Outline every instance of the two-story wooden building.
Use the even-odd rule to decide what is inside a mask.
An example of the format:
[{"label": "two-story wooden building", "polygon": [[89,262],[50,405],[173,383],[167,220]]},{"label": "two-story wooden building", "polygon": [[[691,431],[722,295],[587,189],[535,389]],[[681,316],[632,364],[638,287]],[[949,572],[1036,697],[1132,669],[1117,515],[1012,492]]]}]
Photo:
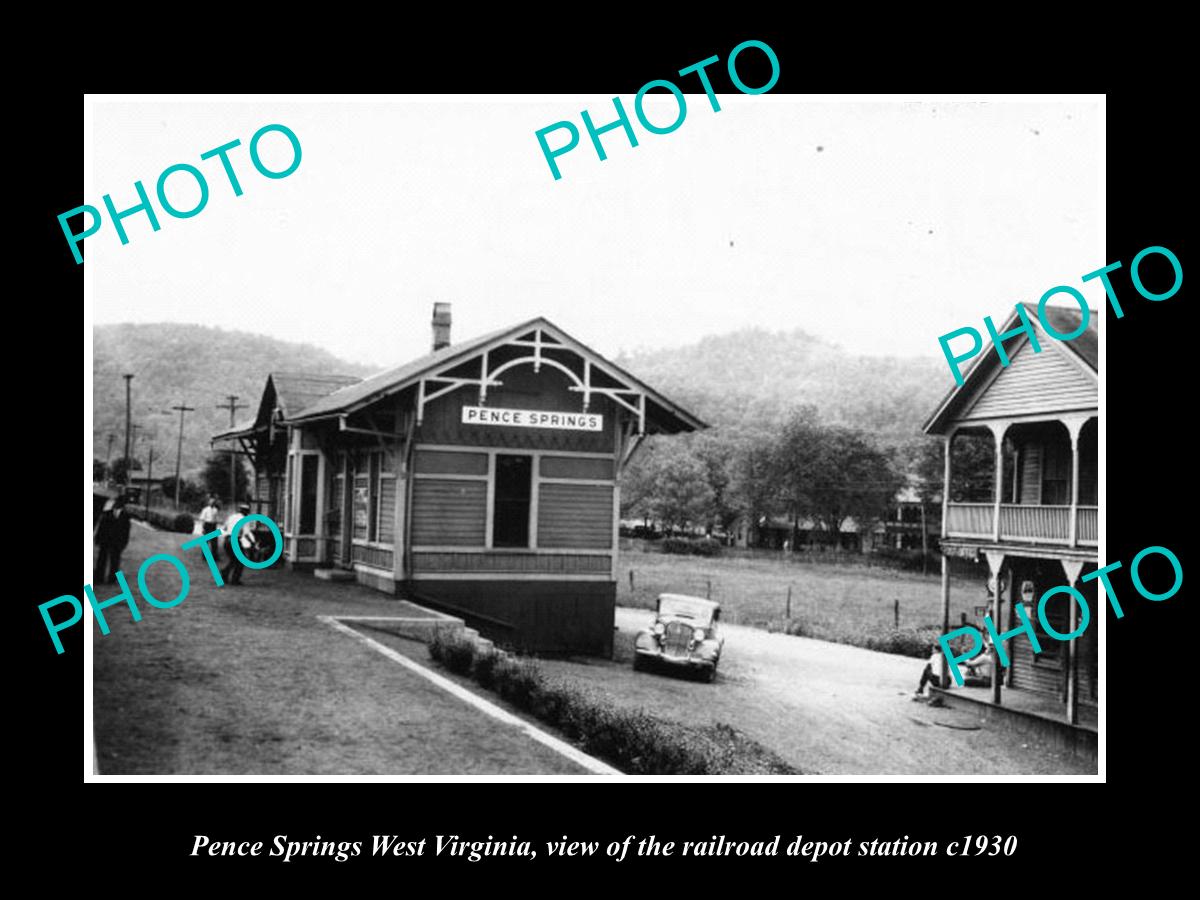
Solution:
[{"label": "two-story wooden building", "polygon": [[611,655],[614,620],[620,474],[645,434],[686,432],[705,427],[701,421],[541,317],[458,344],[449,343],[449,304],[436,304],[433,352],[412,362],[347,385],[330,378],[322,396],[319,380],[269,378],[254,422],[216,437],[240,440],[254,462],[258,483],[269,487],[291,566],[332,567],[354,573],[358,582],[415,598],[463,616],[502,643],[529,649]]},{"label": "two-story wooden building", "polygon": [[[1060,698],[1070,722],[1077,723],[1081,706],[1098,706],[1098,629],[1103,610],[1097,603],[1096,581],[1082,582],[1080,576],[1096,569],[1099,531],[1098,428],[1098,339],[1094,312],[1085,331],[1072,341],[1056,341],[1039,328],[1036,306],[1029,305],[1028,318],[1038,331],[1039,352],[1034,352],[1025,333],[1004,342],[1011,363],[1004,368],[994,347],[976,359],[961,385],[951,390],[925,425],[925,431],[945,439],[945,463],[941,544],[944,553],[985,559],[999,588],[993,593],[992,619],[1003,632],[1019,625],[1013,605],[1022,602],[1036,630],[1041,652],[1036,655],[1024,634],[1005,645],[1012,663],[993,684],[993,702],[1002,703],[1003,687]],[[1087,597],[1093,618],[1083,636],[1063,643],[1042,631],[1036,605],[1046,589],[1067,583]],[[1063,634],[1075,631],[1079,606],[1060,593],[1046,604],[1050,627]],[[956,475],[955,464],[971,448],[975,459],[990,449],[993,474],[990,485],[976,477],[968,483]],[[1058,333],[1073,333],[1080,325],[1080,310],[1047,307],[1047,319]],[[949,568],[944,558],[942,587],[945,627],[949,627]],[[1020,324],[1015,310],[1001,333]]]}]

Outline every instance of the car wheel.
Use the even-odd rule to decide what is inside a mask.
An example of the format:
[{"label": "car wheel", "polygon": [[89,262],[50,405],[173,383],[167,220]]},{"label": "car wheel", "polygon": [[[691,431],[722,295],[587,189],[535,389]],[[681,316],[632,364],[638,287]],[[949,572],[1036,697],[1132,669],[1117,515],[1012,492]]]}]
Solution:
[{"label": "car wheel", "polygon": [[636,671],[643,671],[644,667],[642,659],[640,655],[635,653],[633,660],[633,669]]},{"label": "car wheel", "polygon": [[714,664],[707,672],[706,677],[706,681],[711,684],[715,682],[717,673],[717,666]]}]

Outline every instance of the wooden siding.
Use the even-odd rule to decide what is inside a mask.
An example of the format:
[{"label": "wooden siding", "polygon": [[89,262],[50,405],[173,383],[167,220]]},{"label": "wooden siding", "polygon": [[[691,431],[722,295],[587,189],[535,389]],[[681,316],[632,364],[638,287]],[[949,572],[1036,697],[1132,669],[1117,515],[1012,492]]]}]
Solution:
[{"label": "wooden siding", "polygon": [[452,452],[417,449],[414,464],[416,472],[422,474],[453,474],[486,476],[488,472],[488,456],[482,453]]},{"label": "wooden siding", "polygon": [[487,484],[482,481],[446,480],[423,478],[414,480],[412,516],[412,545],[417,546],[466,546],[481,547],[485,545],[487,501]]},{"label": "wooden siding", "polygon": [[353,561],[383,569],[393,569],[394,551],[384,548],[379,548],[360,545],[353,545]]},{"label": "wooden siding", "polygon": [[466,553],[418,551],[413,553],[413,566],[415,575],[439,573],[486,573],[575,575],[595,574],[611,578],[611,559],[609,555],[515,553],[505,552]]},{"label": "wooden siding", "polygon": [[542,456],[540,466],[540,476],[546,478],[588,479],[595,480],[612,480],[614,476],[614,460],[576,457],[564,457]]},{"label": "wooden siding", "polygon": [[964,412],[958,417],[960,421],[1003,416],[1080,409],[1094,409],[1098,407],[1098,384],[1096,378],[1082,370],[1080,365],[1067,357],[1070,350],[1053,346],[1054,342],[1048,338],[1041,341],[1042,352],[1034,354],[1026,341],[1016,352],[1009,366],[1001,371],[990,383],[977,388],[975,396],[964,408]]},{"label": "wooden siding", "polygon": [[[1013,688],[1038,692],[1065,702],[1067,651],[1068,643],[1051,637],[1040,625],[1036,601],[1026,607],[1042,651],[1034,655],[1029,639],[1023,633],[1004,644],[1011,660]],[[1098,702],[1098,629],[1097,614],[1103,615],[1105,610],[1097,605],[1096,580],[1089,582],[1076,582],[1075,587],[1086,598],[1092,618],[1084,634],[1072,642],[1079,657],[1077,665],[1078,683],[1077,695],[1080,703],[1095,706]],[[1012,568],[1012,582],[1018,589],[1023,579],[1032,578],[1038,595],[1065,580],[1060,564],[1053,560],[1034,561],[1027,558],[1010,557]],[[1051,626],[1061,634],[1069,633],[1069,606],[1073,602],[1069,595],[1058,594],[1046,603],[1046,616]],[[1006,615],[1006,631],[1020,624],[1011,609]],[[1081,577],[1097,567],[1089,563],[1081,572]]]},{"label": "wooden siding", "polygon": [[613,646],[616,585],[611,581],[507,581],[496,579],[481,581],[418,581],[415,594],[421,602],[465,618],[468,624],[501,645],[519,650],[546,653],[572,653],[611,657]]},{"label": "wooden siding", "polygon": [[378,542],[383,543],[393,543],[395,532],[395,508],[397,487],[395,477],[383,477],[380,481],[380,505],[378,535]]},{"label": "wooden siding", "polygon": [[613,536],[613,487],[601,485],[543,483],[539,485],[538,510],[538,546],[548,548],[611,549]]}]

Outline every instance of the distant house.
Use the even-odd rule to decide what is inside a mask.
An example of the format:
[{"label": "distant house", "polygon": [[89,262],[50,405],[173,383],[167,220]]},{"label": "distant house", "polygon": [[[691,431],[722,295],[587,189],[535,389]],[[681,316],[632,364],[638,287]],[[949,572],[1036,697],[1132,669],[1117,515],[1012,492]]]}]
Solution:
[{"label": "distant house", "polygon": [[872,550],[888,549],[921,551],[924,547],[931,551],[937,548],[940,531],[940,508],[930,510],[930,504],[921,500],[918,482],[911,477],[908,483],[897,495],[890,507],[886,516],[871,529],[869,545],[863,549]]},{"label": "distant house", "polygon": [[449,304],[437,304],[434,312],[432,353],[363,380],[274,374],[268,379],[254,420],[213,438],[241,443],[255,466],[257,490],[281,528],[290,566],[344,570],[365,585],[412,597],[463,616],[482,631],[507,644],[534,650],[611,654],[614,624],[620,473],[646,434],[689,432],[706,426],[695,417],[541,317],[457,344],[449,343]]},{"label": "distant house", "polygon": [[[992,618],[1003,632],[1020,624],[1013,607],[1021,602],[1034,625],[1042,651],[1035,655],[1028,639],[1022,635],[1005,645],[1012,661],[1002,680],[1009,689],[1033,692],[1060,700],[1070,721],[1076,723],[1081,706],[1096,706],[1098,696],[1097,639],[1099,627],[1096,582],[1081,582],[1080,576],[1096,569],[1098,532],[1098,366],[1096,317],[1093,313],[1086,331],[1071,341],[1059,341],[1039,333],[1040,352],[1035,354],[1024,333],[1004,344],[1012,363],[1003,368],[994,349],[978,358],[961,385],[948,392],[924,427],[927,434],[943,436],[946,445],[941,544],[945,553],[986,560],[999,589],[994,592]],[[1038,622],[1037,603],[1047,588],[1071,584],[1085,596],[1093,613],[1090,627],[1076,640],[1064,643],[1049,636]],[[953,448],[969,440],[983,441],[993,454],[993,476],[991,485],[964,485],[955,479]],[[1062,634],[1074,632],[1079,612],[1069,595],[1058,594],[1047,603],[1046,614],[1052,628]],[[1079,328],[1080,311],[1050,307],[1045,310],[1054,330],[1066,334]],[[943,562],[943,608],[949,609],[948,566]],[[993,700],[1002,703],[1001,680],[995,680]],[[1008,331],[1019,323],[1015,312],[1000,331]],[[1037,326],[1037,307],[1028,305],[1028,319]]]},{"label": "distant house", "polygon": [[[760,516],[756,521],[742,515],[734,523],[731,529],[732,543],[737,547],[781,550],[787,544],[798,550],[808,547],[831,548],[833,536],[818,522],[810,518],[802,518],[794,523],[787,516]],[[849,551],[860,551],[863,545],[858,523],[852,518],[846,518],[838,534],[837,549]]]}]

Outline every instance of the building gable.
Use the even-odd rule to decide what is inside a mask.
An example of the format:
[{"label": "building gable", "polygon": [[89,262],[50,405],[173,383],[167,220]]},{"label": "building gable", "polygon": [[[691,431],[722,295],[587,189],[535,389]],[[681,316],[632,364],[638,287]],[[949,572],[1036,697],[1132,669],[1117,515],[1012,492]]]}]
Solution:
[{"label": "building gable", "polygon": [[1035,354],[1025,339],[1020,346],[1010,353],[1010,366],[998,367],[993,377],[979,383],[967,399],[957,419],[961,421],[999,417],[1098,408],[1098,384],[1095,375],[1085,371],[1082,366],[1054,343],[1042,342],[1042,352]]}]

